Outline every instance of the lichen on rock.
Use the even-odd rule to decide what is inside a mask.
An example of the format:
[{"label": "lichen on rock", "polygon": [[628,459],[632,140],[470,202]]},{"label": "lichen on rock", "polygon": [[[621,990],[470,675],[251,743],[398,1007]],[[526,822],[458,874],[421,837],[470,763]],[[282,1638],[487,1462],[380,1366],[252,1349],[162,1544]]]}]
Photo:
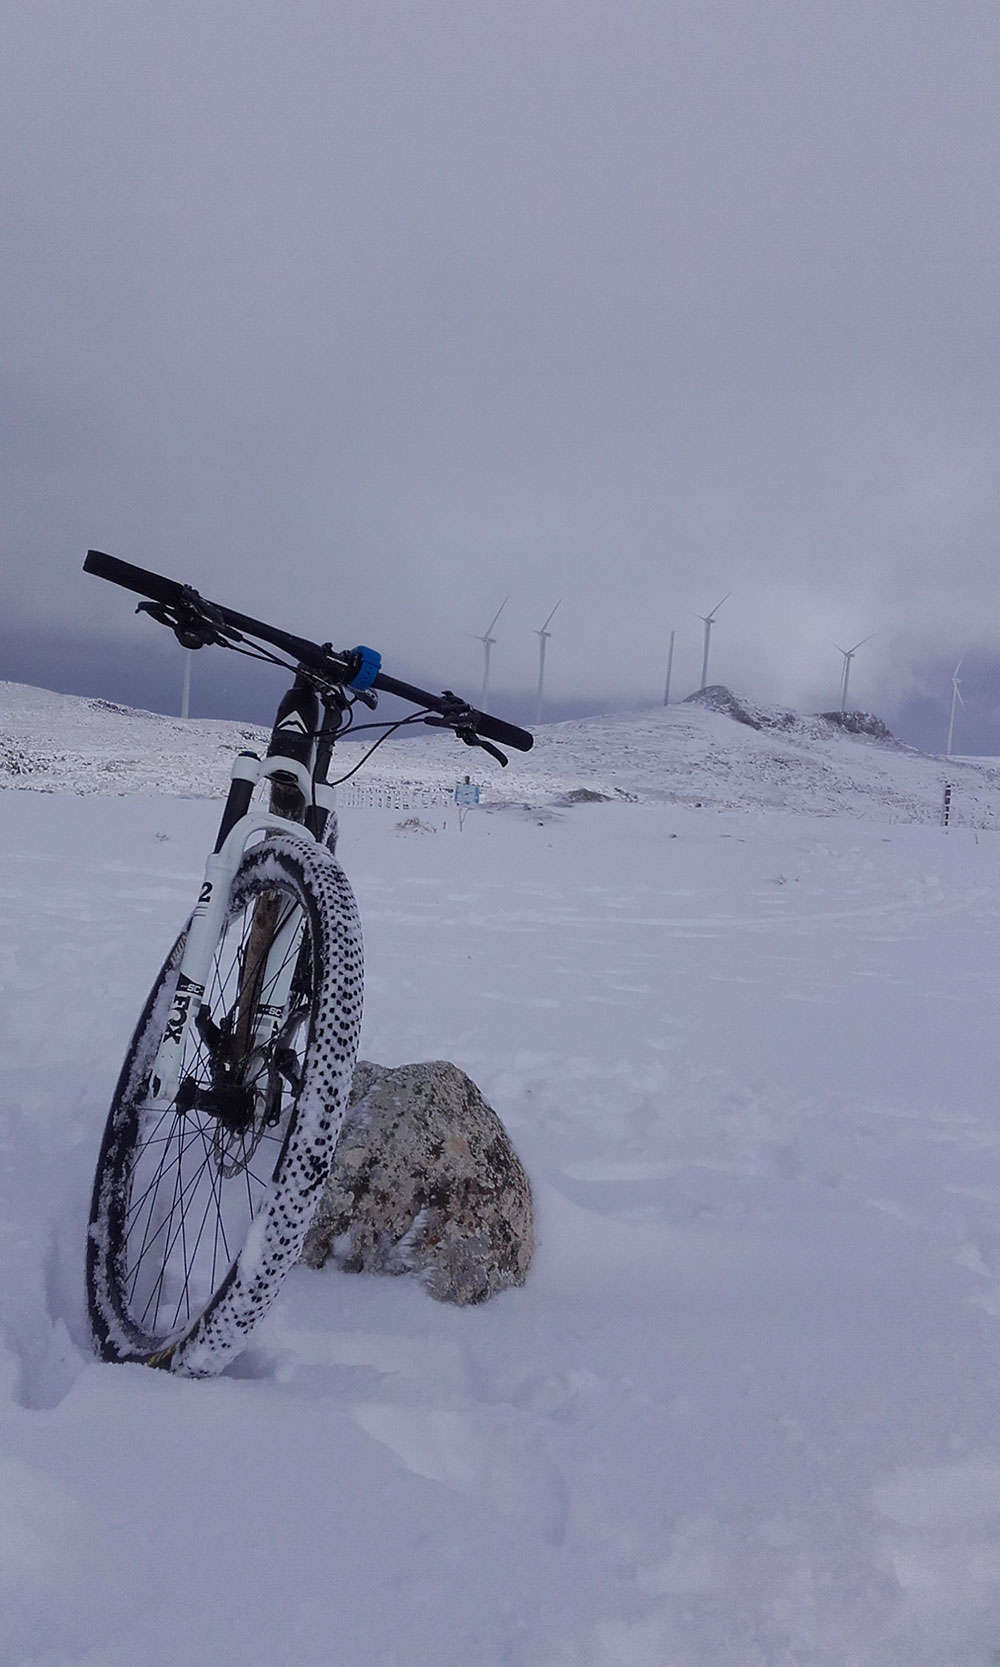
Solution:
[{"label": "lichen on rock", "polygon": [[303,1262],[319,1268],[329,1259],[345,1270],[416,1275],[434,1298],[462,1305],[481,1302],[503,1288],[524,1283],[535,1243],[530,1183],[506,1131],[471,1079],[449,1061],[432,1061],[391,1068],[360,1060],[356,1067],[348,1113],[337,1144],[332,1170],[303,1249]]}]

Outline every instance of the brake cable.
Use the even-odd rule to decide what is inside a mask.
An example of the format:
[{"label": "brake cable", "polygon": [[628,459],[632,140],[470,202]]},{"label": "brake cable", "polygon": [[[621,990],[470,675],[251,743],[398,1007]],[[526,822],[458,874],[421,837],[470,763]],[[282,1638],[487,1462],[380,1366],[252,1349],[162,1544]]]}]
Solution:
[{"label": "brake cable", "polygon": [[[252,647],[245,646],[246,638],[237,629],[226,624],[219,610],[190,586],[184,586],[177,602],[168,604],[145,599],[137,605],[136,612],[147,614],[157,622],[171,629],[180,644],[190,650],[216,645],[286,670],[301,669],[271,653],[256,642]],[[448,707],[444,713],[426,707],[384,727],[377,723],[353,726],[353,712],[337,735],[353,728],[356,733],[368,728],[385,727],[385,732],[351,770],[327,785],[333,787],[351,778],[388,738],[407,725],[422,722],[434,727],[449,728],[467,745],[481,748],[506,768],[509,760],[496,746],[478,734],[471,720],[471,710],[467,703],[450,690],[444,690],[441,697]]]}]

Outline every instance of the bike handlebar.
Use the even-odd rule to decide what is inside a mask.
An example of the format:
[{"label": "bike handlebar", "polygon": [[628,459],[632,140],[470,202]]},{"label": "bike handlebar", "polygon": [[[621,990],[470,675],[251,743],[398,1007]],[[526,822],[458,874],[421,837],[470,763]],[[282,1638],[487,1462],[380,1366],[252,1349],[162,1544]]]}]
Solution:
[{"label": "bike handlebar", "polygon": [[169,606],[180,600],[183,588],[180,583],[139,567],[97,550],[88,550],[83,567],[84,571],[112,582],[135,593]]},{"label": "bike handlebar", "polygon": [[[349,685],[357,666],[353,651],[339,653],[207,600],[190,587],[97,550],[89,550],[84,563],[84,570],[166,607],[184,609],[200,606],[208,619],[238,633],[256,637],[293,656],[295,660],[340,686]],[[461,726],[488,740],[526,752],[533,747],[533,735],[505,721],[467,707],[453,696],[436,695],[378,672],[371,687],[452,718],[458,705],[463,707]]]}]

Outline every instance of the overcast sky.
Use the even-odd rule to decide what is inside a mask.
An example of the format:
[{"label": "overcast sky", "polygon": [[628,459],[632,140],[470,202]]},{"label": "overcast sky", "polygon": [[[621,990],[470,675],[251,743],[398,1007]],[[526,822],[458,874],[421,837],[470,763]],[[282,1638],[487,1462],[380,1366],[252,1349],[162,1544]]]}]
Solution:
[{"label": "overcast sky", "polygon": [[[1000,752],[997,583],[999,390],[997,345],[1000,11],[995,0],[556,0],[240,1],[37,0],[4,7],[2,87],[5,547],[0,675],[156,704],[180,654],[114,590],[79,572],[88,545],[194,583],[211,597],[335,643],[374,642],[397,675],[478,693],[481,649],[474,639],[508,593],[494,654],[494,707],[533,688],[539,625],[560,597],[546,673],[558,712],[661,698],[669,629],[676,628],[675,693],[700,681],[702,615],[729,590],[713,636],[710,676],[757,698],[817,708],[838,703],[841,645],[877,633],[854,661],[850,703],[873,708],[924,745],[943,746],[952,666],[965,653],[966,738]],[[202,654],[195,683],[207,712],[240,691]]]}]

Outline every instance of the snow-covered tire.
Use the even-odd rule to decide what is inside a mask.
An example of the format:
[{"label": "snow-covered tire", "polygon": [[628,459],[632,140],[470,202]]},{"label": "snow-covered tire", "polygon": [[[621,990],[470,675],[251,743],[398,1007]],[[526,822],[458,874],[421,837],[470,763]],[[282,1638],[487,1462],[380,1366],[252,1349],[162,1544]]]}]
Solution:
[{"label": "snow-covered tire", "polygon": [[[297,1259],[329,1171],[350,1088],[360,1032],[363,985],[362,943],[356,905],[345,875],[328,851],[297,836],[277,833],[247,852],[236,875],[203,1003],[208,1013],[201,1035],[188,1041],[182,1080],[196,1081],[203,1100],[215,1094],[222,1060],[239,1085],[239,1106],[262,1104],[269,1085],[268,1117],[242,1112],[239,1130],[202,1105],[155,1113],[144,1101],[146,1080],[158,1048],[177,981],[187,930],[181,933],[153,986],[128,1050],[109,1113],[95,1177],[87,1249],[88,1304],[95,1345],[103,1360],[141,1362],[196,1376],[216,1374],[241,1350]],[[300,910],[303,924],[283,1031],[270,1057],[259,1049],[239,1055],[232,1040],[238,986],[256,907],[264,896],[277,896],[276,909]],[[225,1048],[215,1031],[227,1025]]]}]

